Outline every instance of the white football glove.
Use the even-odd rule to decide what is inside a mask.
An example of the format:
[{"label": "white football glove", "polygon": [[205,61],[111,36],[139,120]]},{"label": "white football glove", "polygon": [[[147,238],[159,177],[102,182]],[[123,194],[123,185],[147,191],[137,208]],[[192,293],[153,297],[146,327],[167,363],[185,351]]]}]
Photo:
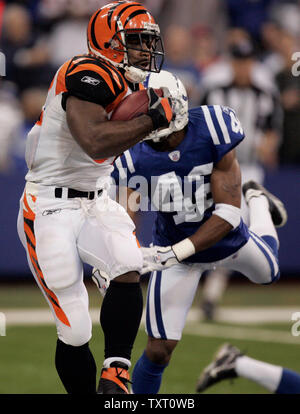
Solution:
[{"label": "white football glove", "polygon": [[179,262],[171,246],[164,247],[160,246],[155,246],[155,245],[147,248],[143,247],[141,248],[143,256],[143,267],[141,275],[153,271],[158,270],[158,271],[166,269],[174,265],[179,263]]},{"label": "white football glove", "polygon": [[104,297],[107,290],[110,284],[110,279],[108,275],[103,271],[96,268],[93,268],[92,273],[92,279],[98,288],[102,296]]}]

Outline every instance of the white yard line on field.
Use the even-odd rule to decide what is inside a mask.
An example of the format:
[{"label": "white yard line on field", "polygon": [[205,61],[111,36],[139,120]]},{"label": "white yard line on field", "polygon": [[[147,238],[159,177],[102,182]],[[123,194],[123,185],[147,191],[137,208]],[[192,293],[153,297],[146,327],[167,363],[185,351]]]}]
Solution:
[{"label": "white yard line on field", "polygon": [[184,330],[184,334],[189,334],[199,336],[218,338],[231,339],[245,340],[249,341],[274,343],[288,344],[292,344],[300,346],[300,338],[293,336],[290,329],[284,331],[265,329],[257,329],[246,327],[225,326],[215,325],[205,323],[201,323],[197,324],[193,323],[191,324],[187,324]]},{"label": "white yard line on field", "polygon": [[[188,315],[187,322],[184,333],[193,335],[209,337],[259,341],[260,342],[273,342],[300,345],[300,337],[296,337],[292,336],[290,329],[292,325],[291,316],[294,312],[297,312],[297,307],[292,307],[272,308],[268,307],[262,308],[241,308],[219,308],[216,321],[234,324],[247,324],[256,323],[256,328],[229,326],[223,326],[201,322],[200,311],[192,308]],[[54,320],[51,311],[46,308],[34,309],[0,309],[5,316],[6,320],[7,328],[16,325],[39,325],[54,324]],[[257,328],[257,324],[268,323],[284,323],[290,324],[285,331]],[[93,323],[99,322],[100,309],[92,308],[90,312]],[[145,325],[145,313],[143,313],[142,325]]]},{"label": "white yard line on field", "polygon": [[[296,305],[295,307],[240,307],[223,307],[218,309],[216,315],[216,321],[237,324],[256,324],[254,325],[272,323],[292,323],[291,320],[292,314],[296,312],[300,312],[300,305],[297,309]],[[0,311],[5,315],[7,324],[8,326],[17,325],[35,325],[53,323],[53,317],[49,308],[35,308],[1,309],[0,307]],[[201,315],[200,310],[194,308],[189,311],[187,322],[201,322]],[[99,316],[100,310],[96,308],[91,308],[90,311],[92,321],[96,323],[99,321]],[[145,321],[145,314],[143,314],[143,321]]]}]

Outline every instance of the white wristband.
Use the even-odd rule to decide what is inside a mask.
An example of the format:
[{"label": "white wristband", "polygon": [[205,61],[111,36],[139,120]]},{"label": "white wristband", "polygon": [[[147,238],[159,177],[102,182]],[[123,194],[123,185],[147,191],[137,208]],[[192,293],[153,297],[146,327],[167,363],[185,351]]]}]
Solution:
[{"label": "white wristband", "polygon": [[219,203],[215,205],[215,209],[212,214],[218,215],[220,217],[232,225],[233,229],[237,228],[239,226],[241,219],[241,209],[234,206],[227,204]]},{"label": "white wristband", "polygon": [[196,253],[194,244],[192,242],[189,238],[187,238],[173,245],[172,248],[179,262],[191,256]]}]

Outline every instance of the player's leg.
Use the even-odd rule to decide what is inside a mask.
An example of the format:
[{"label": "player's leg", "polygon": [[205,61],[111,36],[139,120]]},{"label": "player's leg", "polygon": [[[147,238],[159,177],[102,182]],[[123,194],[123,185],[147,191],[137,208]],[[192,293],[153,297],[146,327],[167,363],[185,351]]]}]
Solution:
[{"label": "player's leg", "polygon": [[21,204],[18,220],[18,233],[26,251],[29,265],[32,272],[50,307],[55,319],[58,336],[56,354],[56,367],[59,375],[68,393],[96,393],[96,365],[88,345],[91,335],[91,322],[88,307],[88,296],[83,281],[82,265],[77,253],[74,237],[75,232],[71,223],[76,215],[79,211],[62,209],[56,214],[42,214],[42,210],[39,206],[40,198],[36,195],[32,200],[26,192]]},{"label": "player's leg", "polygon": [[192,304],[197,288],[201,274],[201,268],[197,265],[187,265],[181,264],[172,267],[161,272],[153,272],[148,288],[146,312],[146,330],[148,334],[148,342],[144,352],[135,365],[132,377],[133,382],[132,387],[133,392],[139,394],[154,394],[158,392],[161,384],[163,373],[171,358],[172,353],[181,337],[186,320],[187,314]]},{"label": "player's leg", "polygon": [[239,349],[229,344],[223,344],[220,348],[211,364],[204,369],[198,380],[196,388],[196,392],[202,392],[211,386],[223,380],[238,377],[242,377],[250,380],[262,386],[272,393],[287,394],[300,394],[300,374],[282,367],[254,359],[244,355]]},{"label": "player's leg", "polygon": [[142,292],[139,281],[139,273],[142,268],[142,255],[133,232],[135,228],[133,223],[123,208],[116,208],[115,203],[103,196],[110,208],[100,212],[94,210],[82,228],[78,240],[78,248],[83,261],[106,272],[112,278],[103,300],[100,316],[100,321],[105,340],[105,350],[103,368],[97,393],[128,393],[127,383],[129,379],[128,371],[131,365],[131,353],[141,320],[143,308],[143,301]]},{"label": "player's leg", "polygon": [[[112,280],[103,300],[100,316],[100,321],[105,339],[105,350],[103,368],[101,377],[98,389],[98,393],[128,393],[127,383],[129,379],[128,371],[131,366],[131,354],[134,343],[140,324],[143,308],[143,299],[142,292],[139,281],[139,274],[136,272],[130,272]],[[111,381],[112,377],[114,378],[117,376],[121,382],[117,381],[117,383]]]},{"label": "player's leg", "polygon": [[275,227],[281,227],[285,225],[287,220],[287,212],[281,200],[280,200],[272,194],[261,185],[254,181],[249,181],[243,185],[243,193],[246,201],[249,207],[249,214],[250,220],[249,229],[264,240],[276,253],[279,248],[279,242],[277,232]]},{"label": "player's leg", "polygon": [[218,268],[218,269],[210,271],[206,276],[202,291],[202,297],[201,308],[204,318],[208,320],[212,320],[215,318],[216,308],[220,301],[225,291],[228,284],[231,272],[227,269]]},{"label": "player's leg", "polygon": [[[210,271],[205,279],[203,286],[201,308],[203,315],[207,320],[214,320],[216,309],[227,288],[230,278],[232,272],[227,269],[218,268],[218,269]],[[264,173],[262,168],[255,165],[241,164],[241,173],[242,183],[246,183],[251,179],[259,183],[262,183],[264,178]],[[242,197],[241,204],[241,212],[244,223],[248,225],[250,224],[249,209],[244,196]]]},{"label": "player's leg", "polygon": [[233,255],[220,262],[220,265],[239,272],[248,277],[252,282],[262,284],[269,284],[275,282],[280,276],[278,261],[278,254],[279,242],[275,226],[282,226],[286,223],[287,217],[286,211],[282,202],[263,187],[252,181],[243,185],[243,191],[247,202],[249,206],[250,219],[249,238],[248,242],[237,252]]}]

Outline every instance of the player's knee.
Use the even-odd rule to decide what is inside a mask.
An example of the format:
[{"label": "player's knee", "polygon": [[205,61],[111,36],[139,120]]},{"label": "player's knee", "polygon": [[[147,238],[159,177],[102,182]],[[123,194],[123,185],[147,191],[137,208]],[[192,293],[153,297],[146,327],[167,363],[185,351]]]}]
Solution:
[{"label": "player's knee", "polygon": [[179,341],[171,340],[166,340],[153,338],[149,338],[148,341],[146,349],[146,353],[150,360],[155,363],[162,365],[164,365],[168,364],[171,358],[173,352],[178,342]]},{"label": "player's knee", "polygon": [[91,337],[92,337],[92,333],[90,329],[84,329],[72,328],[72,327],[68,329],[70,330],[65,329],[61,330],[61,328],[58,332],[58,338],[63,342],[68,345],[75,346],[73,347],[78,347],[83,345],[90,341]]},{"label": "player's knee", "polygon": [[90,340],[92,336],[92,323],[88,308],[88,304],[87,300],[72,298],[68,296],[63,297],[64,303],[62,303],[62,308],[65,314],[68,319],[69,324],[67,325],[60,320],[56,321],[58,336],[60,340],[69,345],[76,346],[82,346]]}]

